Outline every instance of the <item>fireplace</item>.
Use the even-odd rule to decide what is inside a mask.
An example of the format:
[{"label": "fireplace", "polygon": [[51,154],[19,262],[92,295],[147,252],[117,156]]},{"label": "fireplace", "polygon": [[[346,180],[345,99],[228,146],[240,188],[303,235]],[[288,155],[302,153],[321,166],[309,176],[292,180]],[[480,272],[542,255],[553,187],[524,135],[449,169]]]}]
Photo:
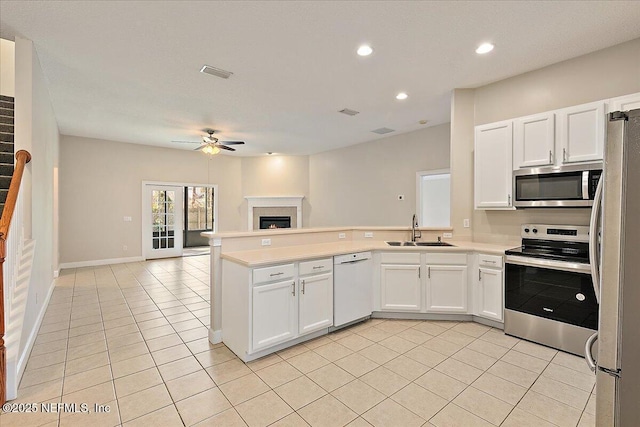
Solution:
[{"label": "fireplace", "polygon": [[287,228],[291,228],[291,216],[259,216],[259,229],[270,229]]},{"label": "fireplace", "polygon": [[289,217],[289,225],[275,225],[280,228],[302,228],[302,201],[305,196],[245,196],[247,201],[248,213],[248,218],[247,230],[254,230],[264,229],[261,223],[261,217]]}]

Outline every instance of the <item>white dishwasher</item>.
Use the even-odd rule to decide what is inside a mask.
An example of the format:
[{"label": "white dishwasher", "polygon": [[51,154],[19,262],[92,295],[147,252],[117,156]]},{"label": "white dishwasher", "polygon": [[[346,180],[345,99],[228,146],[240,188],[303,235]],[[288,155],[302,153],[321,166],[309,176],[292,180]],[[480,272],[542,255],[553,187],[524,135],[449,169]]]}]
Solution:
[{"label": "white dishwasher", "polygon": [[372,256],[371,252],[361,252],[344,255],[334,257],[334,328],[336,328],[371,315],[373,303],[372,284],[373,273],[372,268]]}]

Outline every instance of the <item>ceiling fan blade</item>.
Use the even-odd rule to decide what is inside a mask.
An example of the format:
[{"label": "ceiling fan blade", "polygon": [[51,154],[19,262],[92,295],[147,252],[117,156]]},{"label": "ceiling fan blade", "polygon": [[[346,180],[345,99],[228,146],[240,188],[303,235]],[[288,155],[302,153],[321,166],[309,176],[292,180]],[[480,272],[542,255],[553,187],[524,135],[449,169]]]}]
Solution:
[{"label": "ceiling fan blade", "polygon": [[194,151],[196,151],[200,150],[209,144],[202,144],[196,148],[194,148]]},{"label": "ceiling fan blade", "polygon": [[177,143],[184,143],[197,144],[201,144],[201,142],[193,141],[182,141],[174,140],[170,142]]},{"label": "ceiling fan blade", "polygon": [[220,144],[227,145],[242,145],[246,143],[242,141],[241,141],[219,141]]},{"label": "ceiling fan blade", "polygon": [[217,146],[218,148],[230,151],[237,151],[234,148],[228,147],[224,145],[218,144],[216,144],[216,148]]}]

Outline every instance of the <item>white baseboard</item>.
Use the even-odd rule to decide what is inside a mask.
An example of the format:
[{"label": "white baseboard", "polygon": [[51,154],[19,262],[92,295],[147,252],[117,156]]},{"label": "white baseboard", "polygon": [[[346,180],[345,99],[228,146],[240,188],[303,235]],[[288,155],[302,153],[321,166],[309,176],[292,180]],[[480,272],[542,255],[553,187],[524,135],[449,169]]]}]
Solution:
[{"label": "white baseboard", "polygon": [[136,262],[144,261],[144,258],[140,256],[135,257],[117,258],[85,261],[64,263],[60,263],[59,270],[67,268],[76,268],[85,267],[100,266],[104,265],[125,263]]},{"label": "white baseboard", "polygon": [[17,366],[17,385],[19,385],[28,361],[31,351],[33,347],[39,330],[55,287],[55,282],[52,281],[44,301],[39,312],[33,328],[30,332],[23,352],[19,354]]}]

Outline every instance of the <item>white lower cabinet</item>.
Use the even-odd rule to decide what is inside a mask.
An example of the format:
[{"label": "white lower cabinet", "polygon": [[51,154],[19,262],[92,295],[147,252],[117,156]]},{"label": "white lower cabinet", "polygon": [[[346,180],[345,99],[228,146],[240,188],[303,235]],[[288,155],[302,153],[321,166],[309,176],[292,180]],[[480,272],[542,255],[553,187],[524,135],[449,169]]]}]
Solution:
[{"label": "white lower cabinet", "polygon": [[474,314],[492,320],[503,322],[504,298],[504,278],[503,261],[501,256],[487,255],[479,254],[478,259],[477,276],[475,282],[474,290],[475,296],[475,307]]},{"label": "white lower cabinet", "polygon": [[433,312],[467,313],[468,309],[467,296],[468,270],[467,265],[427,265],[427,286],[426,311]]},{"label": "white lower cabinet", "polygon": [[408,265],[388,264],[381,264],[381,309],[392,311],[420,311],[422,307],[422,289],[419,264]]},{"label": "white lower cabinet", "polygon": [[252,347],[254,351],[269,347],[294,338],[298,332],[296,282],[292,279],[285,281],[252,287]]},{"label": "white lower cabinet", "polygon": [[333,325],[333,273],[327,273],[325,274],[313,275],[299,279],[299,314],[298,333],[301,335],[313,332]]}]

